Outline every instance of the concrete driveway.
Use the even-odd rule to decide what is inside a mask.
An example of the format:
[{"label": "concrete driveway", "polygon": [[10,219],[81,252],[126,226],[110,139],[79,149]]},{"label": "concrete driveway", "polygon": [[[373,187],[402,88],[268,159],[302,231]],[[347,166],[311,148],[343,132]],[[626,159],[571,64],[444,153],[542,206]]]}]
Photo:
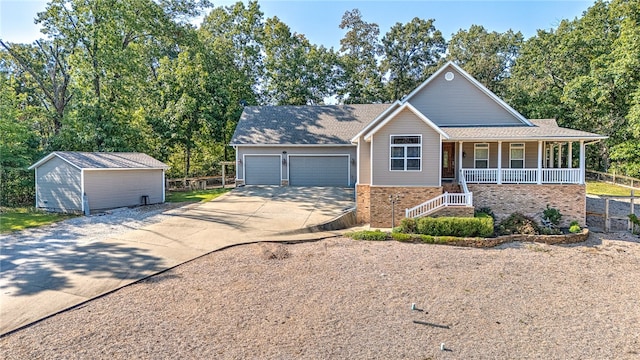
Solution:
[{"label": "concrete driveway", "polygon": [[165,213],[168,217],[163,221],[96,242],[86,241],[83,236],[71,237],[73,241],[62,242],[52,237],[36,245],[17,239],[19,234],[1,236],[2,246],[0,250],[0,334],[4,334],[112,291],[205,254],[230,246],[260,241],[289,241],[319,239],[339,235],[340,231],[309,232],[303,229],[329,222],[354,206],[354,189],[334,188],[267,187],[247,187],[236,189],[210,202],[190,205]]}]

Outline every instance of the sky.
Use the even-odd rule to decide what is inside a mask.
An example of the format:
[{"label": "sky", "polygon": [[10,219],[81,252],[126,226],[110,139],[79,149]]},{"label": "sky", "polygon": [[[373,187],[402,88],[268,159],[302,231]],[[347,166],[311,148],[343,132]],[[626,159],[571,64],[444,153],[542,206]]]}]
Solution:
[{"label": "sky", "polygon": [[[495,0],[491,1],[483,0],[462,1],[454,0],[439,1],[431,0],[398,1],[382,0],[359,0],[355,1],[317,0],[263,0],[258,2],[266,18],[276,16],[290,27],[293,32],[304,34],[312,43],[338,49],[340,40],[346,32],[338,27],[345,11],[358,8],[362,14],[364,21],[378,24],[383,35],[397,22],[406,23],[415,17],[426,19],[435,19],[435,27],[442,32],[447,40],[460,29],[468,29],[472,24],[482,25],[489,31],[504,32],[508,30],[521,31],[526,38],[535,35],[537,30],[555,28],[562,19],[573,19],[580,16],[595,0]],[[0,0],[0,39],[8,42],[29,43],[43,37],[34,21],[36,14],[45,9],[47,0]],[[236,0],[212,0],[215,6],[225,6],[233,4]]]}]

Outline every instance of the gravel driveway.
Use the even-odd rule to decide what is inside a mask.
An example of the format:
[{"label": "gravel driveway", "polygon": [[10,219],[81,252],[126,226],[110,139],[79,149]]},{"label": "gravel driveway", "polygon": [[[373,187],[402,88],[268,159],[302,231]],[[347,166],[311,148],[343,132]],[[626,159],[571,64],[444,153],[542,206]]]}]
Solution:
[{"label": "gravel driveway", "polygon": [[[587,243],[569,246],[516,243],[492,249],[478,249],[390,242],[363,242],[340,238],[293,245],[255,244],[239,246],[208,255],[41,322],[0,339],[0,351],[6,359],[44,358],[165,359],[171,358],[234,359],[470,359],[474,358],[527,359],[637,359],[640,354],[640,244],[636,236],[620,234],[593,234]],[[411,303],[425,311],[411,311]]]}]

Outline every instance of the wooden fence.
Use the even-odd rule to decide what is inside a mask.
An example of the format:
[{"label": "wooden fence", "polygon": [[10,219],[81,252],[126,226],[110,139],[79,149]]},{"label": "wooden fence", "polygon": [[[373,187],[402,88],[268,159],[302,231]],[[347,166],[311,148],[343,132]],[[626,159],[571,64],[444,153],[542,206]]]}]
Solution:
[{"label": "wooden fence", "polygon": [[625,226],[628,231],[635,233],[637,229],[631,220],[628,215],[635,214],[635,201],[634,190],[631,190],[631,197],[605,196],[600,196],[599,199],[592,199],[594,202],[599,200],[604,201],[604,207],[603,212],[597,211],[586,211],[587,221],[587,225],[590,227],[600,227],[606,232],[624,230],[619,227]]},{"label": "wooden fence", "polygon": [[585,175],[587,179],[594,180],[602,181],[618,185],[635,189],[640,190],[640,179],[635,178],[622,175],[617,175],[614,173],[608,173],[600,172],[592,170],[586,170]]},{"label": "wooden fence", "polygon": [[219,187],[235,183],[235,175],[225,176],[224,183],[221,176],[195,177],[191,178],[184,178],[166,179],[166,189],[171,191],[186,190],[202,190]]}]

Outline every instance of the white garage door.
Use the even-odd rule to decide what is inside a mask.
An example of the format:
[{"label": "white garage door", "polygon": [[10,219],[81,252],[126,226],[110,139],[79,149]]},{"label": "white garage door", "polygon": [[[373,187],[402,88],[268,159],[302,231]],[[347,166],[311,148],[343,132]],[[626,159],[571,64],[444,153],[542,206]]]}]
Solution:
[{"label": "white garage door", "polygon": [[349,160],[348,156],[290,156],[289,161],[289,183],[293,186],[349,186]]},{"label": "white garage door", "polygon": [[247,155],[244,157],[245,167],[245,184],[250,185],[281,185],[281,169],[280,156],[265,156]]}]

